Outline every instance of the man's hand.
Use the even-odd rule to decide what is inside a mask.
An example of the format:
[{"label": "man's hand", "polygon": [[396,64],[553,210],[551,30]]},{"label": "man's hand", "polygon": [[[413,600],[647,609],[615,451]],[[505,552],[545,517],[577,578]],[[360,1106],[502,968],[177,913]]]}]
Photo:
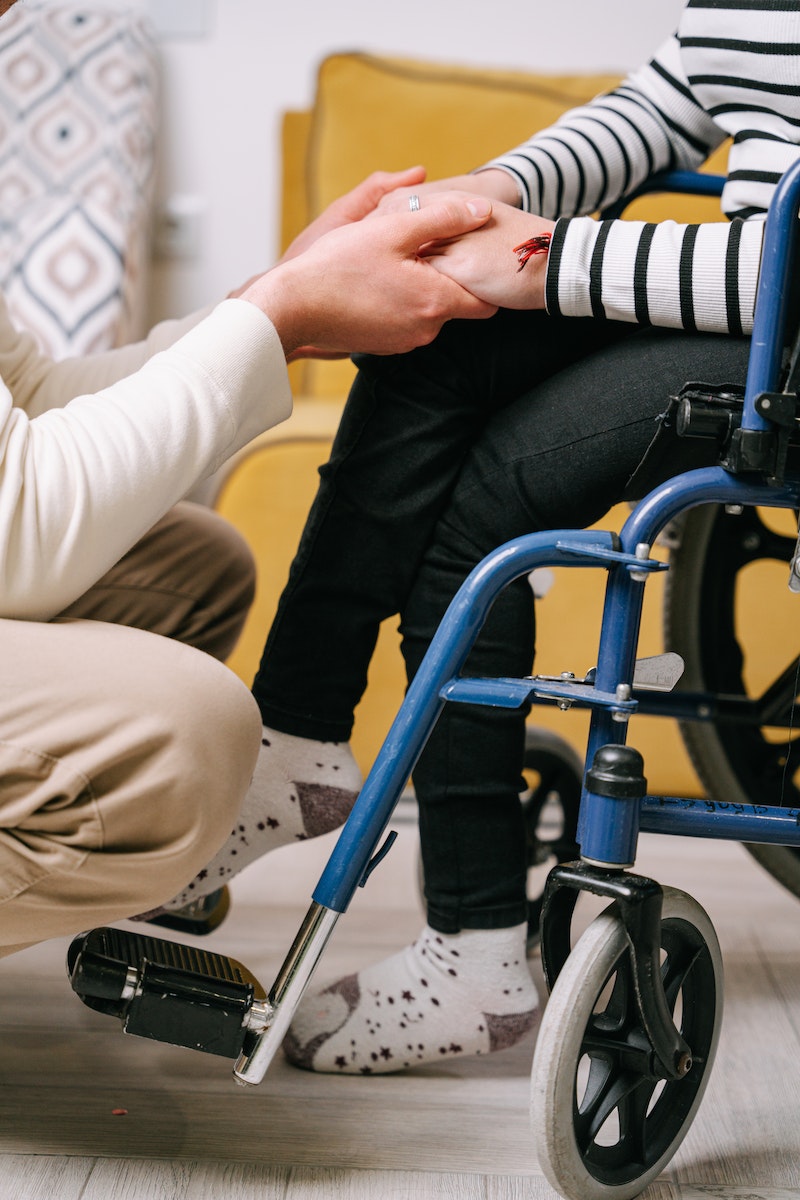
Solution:
[{"label": "man's hand", "polygon": [[[308,250],[318,238],[335,229],[361,220],[375,211],[381,200],[395,188],[412,188],[419,185],[425,178],[425,168],[417,166],[398,172],[376,171],[350,191],[333,202],[293,240],[283,254],[278,265],[298,256]],[[228,298],[242,297],[249,287],[255,283],[264,272],[259,272],[240,286],[227,293]],[[404,208],[408,209],[407,199]]]},{"label": "man's hand", "polygon": [[494,203],[491,219],[475,232],[446,244],[433,245],[424,251],[433,266],[476,296],[498,307],[513,309],[542,309],[546,305],[544,292],[547,263],[547,253],[535,254],[522,267],[515,248],[529,239],[552,232],[555,223],[503,204]]},{"label": "man's hand", "polygon": [[408,189],[420,185],[425,177],[425,168],[417,166],[400,172],[376,171],[350,191],[330,204],[290,245],[279,262],[285,262],[304,252],[320,237],[336,228],[359,221],[374,211],[382,200],[394,190],[399,188]]},{"label": "man's hand", "polygon": [[495,306],[477,299],[419,255],[420,248],[459,237],[481,227],[490,217],[491,205],[480,196],[444,195],[419,212],[404,212],[381,219],[345,224],[319,237],[305,252],[282,263],[246,287],[241,298],[259,306],[274,323],[288,357],[304,346],[314,346],[318,352],[369,352],[377,354],[402,353],[433,340],[446,320],[454,318],[487,318],[496,311]]}]

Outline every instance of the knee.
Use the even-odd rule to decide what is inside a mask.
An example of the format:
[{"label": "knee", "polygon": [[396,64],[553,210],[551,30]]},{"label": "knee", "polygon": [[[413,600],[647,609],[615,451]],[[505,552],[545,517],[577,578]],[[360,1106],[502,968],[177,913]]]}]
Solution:
[{"label": "knee", "polygon": [[[1,877],[13,890],[2,893],[4,942],[15,945],[61,935],[153,908],[173,896],[213,857],[233,826],[250,783],[260,745],[261,724],[257,706],[246,686],[227,668],[208,655],[167,637],[96,621],[73,621],[32,628],[23,623],[19,634],[25,653],[14,651],[23,673],[26,654],[33,650],[37,658],[24,705],[7,705],[3,745],[3,827],[10,835],[0,839]],[[42,696],[37,715],[33,697]]]},{"label": "knee", "polygon": [[118,791],[112,820],[105,823],[108,830],[113,828],[116,847],[136,855],[147,868],[147,908],[164,901],[180,889],[213,857],[234,826],[253,775],[261,738],[261,719],[251,693],[232,672],[211,657],[177,643],[168,644],[172,668],[145,718],[135,719],[138,735],[127,768],[128,786]]},{"label": "knee", "polygon": [[[252,778],[261,738],[261,723],[257,707],[249,691],[233,673],[212,658],[203,655],[193,665],[192,699],[179,709],[171,708],[171,723],[167,760],[162,764],[176,806],[182,814],[185,828],[180,840],[190,843],[192,851],[201,860],[215,852],[232,827]],[[185,693],[186,679],[181,689]]]}]

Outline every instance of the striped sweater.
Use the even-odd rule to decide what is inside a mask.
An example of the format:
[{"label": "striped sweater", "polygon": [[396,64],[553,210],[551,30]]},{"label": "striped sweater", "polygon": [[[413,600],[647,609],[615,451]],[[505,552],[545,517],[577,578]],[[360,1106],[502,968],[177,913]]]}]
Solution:
[{"label": "striped sweater", "polygon": [[[646,66],[630,74],[615,90],[569,112],[554,125],[487,165],[511,172],[520,187],[523,209],[557,220],[548,265],[546,296],[547,311],[572,316],[597,316],[661,326],[738,334],[751,332],[764,216],[778,178],[800,156],[800,0],[688,0],[677,30]],[[727,137],[732,139],[721,209],[730,220],[689,225],[666,221],[657,224],[630,220],[598,221],[589,216],[631,190],[657,170],[697,168]]]}]

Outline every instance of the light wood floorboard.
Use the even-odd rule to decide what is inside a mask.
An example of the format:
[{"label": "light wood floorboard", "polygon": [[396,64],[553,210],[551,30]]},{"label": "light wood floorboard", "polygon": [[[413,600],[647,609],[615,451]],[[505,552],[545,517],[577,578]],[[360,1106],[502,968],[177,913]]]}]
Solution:
[{"label": "light wood floorboard", "polygon": [[[0,1200],[328,1200],[553,1200],[530,1148],[527,1113],[531,1042],[483,1060],[452,1062],[390,1077],[332,1078],[296,1071],[280,1059],[255,1090],[235,1087],[227,1061],[121,1035],[116,1022],[85,1009],[70,992],[63,968],[65,941],[35,947],[0,963]],[[800,1196],[800,904],[773,882],[738,845],[643,837],[637,869],[691,893],[707,908],[720,936],[726,972],[726,1008],[719,1054],[703,1107],[665,1175],[645,1193],[645,1200],[782,1200]],[[237,882],[235,910],[211,943],[245,962],[269,985],[298,927],[328,848],[310,844],[277,854]],[[415,884],[416,846],[413,831],[403,827],[398,845],[340,923],[320,967],[320,977],[334,977],[396,949],[415,935],[422,920]]]}]

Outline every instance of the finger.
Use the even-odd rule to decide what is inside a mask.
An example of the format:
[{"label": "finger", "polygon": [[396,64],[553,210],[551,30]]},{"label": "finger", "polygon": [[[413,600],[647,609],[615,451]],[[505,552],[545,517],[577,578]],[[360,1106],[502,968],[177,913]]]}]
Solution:
[{"label": "finger", "polygon": [[[497,311],[497,306],[479,299],[459,284],[442,273],[437,271],[443,291],[443,297],[448,309],[451,318],[474,319],[485,319],[494,315]],[[434,264],[430,264],[430,270],[436,270]]]},{"label": "finger", "polygon": [[459,237],[447,239],[440,239],[421,245],[417,250],[418,257],[427,259],[447,254],[450,247],[458,245],[460,241]]},{"label": "finger", "polygon": [[400,188],[416,186],[422,183],[426,176],[426,169],[422,166],[415,166],[402,171],[394,172],[376,171],[364,181],[364,185],[373,197],[376,203],[385,195]]},{"label": "finger", "polygon": [[424,182],[427,172],[425,166],[418,165],[396,172],[384,173],[383,188],[384,194],[402,187],[409,187],[418,185]]},{"label": "finger", "polygon": [[486,319],[490,318],[496,314],[498,310],[498,306],[490,304],[479,299],[463,289],[461,289],[464,294],[465,299],[461,302],[463,306],[462,310],[456,315],[462,319]]},{"label": "finger", "polygon": [[453,199],[435,201],[419,211],[406,214],[398,214],[396,218],[404,246],[415,250],[430,243],[453,238],[481,227],[491,217],[492,205],[486,197],[472,196],[457,200]]},{"label": "finger", "polygon": [[371,213],[385,195],[400,188],[416,186],[425,181],[426,169],[421,166],[415,166],[398,172],[376,171],[360,183],[349,195],[351,211],[356,214],[358,219]]}]

